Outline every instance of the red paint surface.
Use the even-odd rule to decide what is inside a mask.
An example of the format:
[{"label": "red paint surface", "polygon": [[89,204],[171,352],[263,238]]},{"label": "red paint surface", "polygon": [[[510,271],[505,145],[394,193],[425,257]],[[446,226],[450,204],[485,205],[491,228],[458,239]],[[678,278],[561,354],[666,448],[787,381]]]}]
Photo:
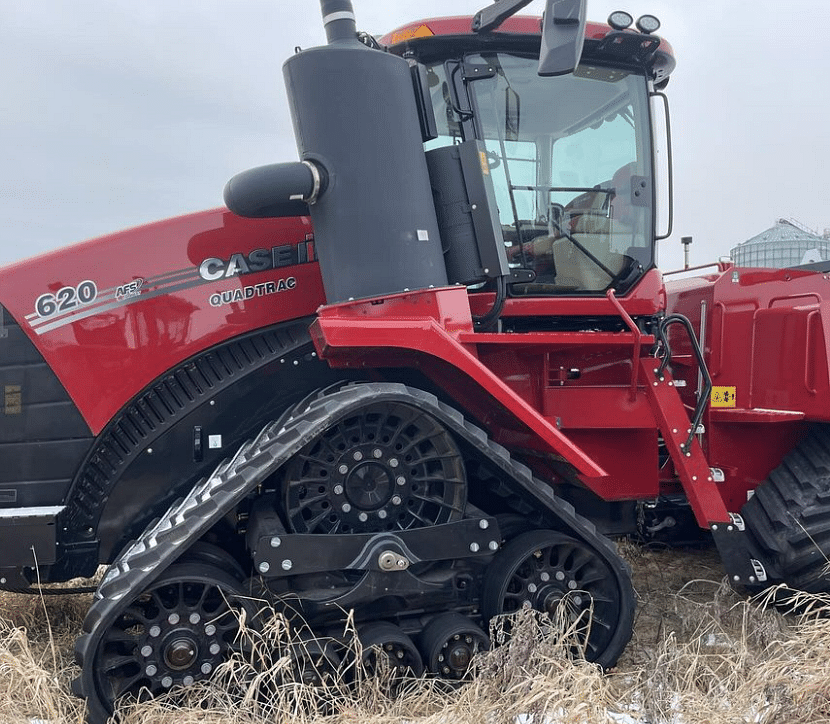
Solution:
[{"label": "red paint surface", "polygon": [[[803,434],[811,420],[830,421],[830,369],[830,301],[824,297],[830,277],[790,270],[727,270],[696,279],[671,283],[667,309],[686,314],[699,329],[704,301],[707,333],[705,351],[715,385],[736,387],[737,408],[707,411],[703,453],[689,469],[660,474],[656,459],[657,431],[686,425],[696,386],[697,370],[683,336],[672,332],[674,376],[688,383],[681,391],[684,405],[665,402],[676,392],[651,394],[643,370],[654,338],[629,332],[475,333],[472,318],[492,305],[491,295],[471,294],[461,287],[408,293],[321,308],[313,330],[320,354],[336,367],[419,369],[486,427],[494,439],[514,449],[534,451],[534,467],[556,480],[557,460],[567,460],[596,493],[609,500],[650,498],[683,484],[701,520],[722,519],[723,506],[737,512],[748,494]],[[39,348],[96,434],[135,395],[170,368],[218,343],[281,321],[313,315],[325,301],[317,263],[313,262],[205,281],[197,271],[207,257],[223,261],[208,268],[219,269],[234,255],[306,244],[312,237],[309,219],[243,220],[220,208],[96,239],[0,270],[0,300]],[[660,310],[666,295],[659,272],[652,271],[616,306],[609,298],[511,298],[505,304],[504,317],[590,315],[615,317],[651,315]],[[35,312],[37,298],[86,281],[95,281],[99,295],[95,302],[72,310],[80,317],[44,332],[60,315],[40,322]],[[212,307],[210,296],[293,278],[295,288]],[[691,475],[704,472],[709,465],[723,469],[727,481],[692,491]],[[114,300],[113,289],[142,280],[138,298]]]},{"label": "red paint surface", "polygon": [[[572,463],[588,486],[605,499],[643,499],[675,487],[689,471],[661,476],[656,463],[656,436],[661,427],[684,424],[694,400],[697,371],[684,336],[672,332],[674,375],[688,383],[681,391],[685,406],[658,414],[643,378],[631,385],[654,339],[623,332],[532,332],[519,334],[475,333],[471,318],[491,306],[492,297],[456,288],[409,293],[322,308],[314,330],[320,352],[333,366],[419,369],[486,427],[495,439],[515,449],[535,451],[534,467],[544,469],[549,455],[550,479],[556,479],[557,457]],[[199,276],[198,269],[207,257],[228,262],[232,255],[302,245],[312,239],[309,219],[245,220],[219,209],[129,230],[17,263],[0,271],[0,300],[39,348],[96,434],[135,395],[173,366],[218,343],[281,321],[313,315],[325,301],[318,266],[314,261],[208,281]],[[788,270],[738,270],[729,269],[694,280],[671,283],[667,309],[686,314],[699,329],[704,301],[707,333],[705,352],[715,385],[736,387],[737,408],[707,411],[703,449],[707,464],[723,470],[727,480],[694,499],[698,516],[720,518],[723,504],[734,512],[803,434],[811,420],[830,421],[830,369],[830,300],[824,299],[830,280],[826,275]],[[635,317],[659,312],[666,297],[659,272],[652,271],[616,306],[607,298],[511,298],[505,304],[504,317],[590,315],[618,317],[622,310]],[[38,334],[62,316],[39,321],[35,311],[37,298],[86,281],[95,281],[99,296],[94,303],[74,309],[78,319]],[[210,296],[293,278],[295,288],[212,307]],[[113,289],[141,280],[140,296],[125,301],[113,299]]]},{"label": "red paint surface", "polygon": [[[402,34],[414,33],[424,25],[436,36],[467,36],[476,34],[472,31],[473,16],[452,16],[454,17],[432,18],[408,23],[384,35],[379,41],[383,45],[389,45],[394,50],[397,46],[392,44],[393,38]],[[491,35],[505,34],[510,35],[541,35],[540,18],[531,16],[512,16],[499,26]],[[585,28],[585,38],[592,40],[600,40],[613,30],[609,25],[603,23],[587,22]],[[659,50],[673,56],[672,48],[667,41],[661,40]],[[405,40],[397,45],[405,45]]]},{"label": "red paint surface", "polygon": [[[710,464],[723,470],[727,480],[719,486],[730,510],[738,510],[747,498],[747,492],[755,488],[804,435],[811,421],[830,422],[830,375],[828,368],[830,332],[830,275],[796,270],[740,269],[728,268],[696,279],[669,282],[669,309],[688,316],[699,333],[701,318],[706,318],[705,357],[715,386],[735,387],[736,408],[711,408],[706,412],[704,444]],[[676,368],[685,372],[687,405],[697,385],[697,371],[690,358],[688,344],[681,338],[676,339]]]},{"label": "red paint surface", "polygon": [[[114,414],[146,385],[178,363],[222,341],[277,322],[311,314],[325,301],[317,263],[309,263],[208,282],[198,278],[198,265],[208,257],[227,259],[233,254],[303,242],[312,231],[308,218],[255,220],[239,218],[222,208],[148,225],[85,242],[0,269],[0,300],[37,346],[68,391],[94,433],[98,433]],[[95,281],[101,299],[104,291],[142,279],[141,296],[130,304],[116,305],[39,335],[32,321],[38,296],[76,285],[85,280]],[[291,277],[297,279],[295,289],[218,307],[210,306],[210,295]],[[176,289],[174,282],[161,294],[165,279],[151,280],[178,271],[182,284],[200,282],[193,287]],[[90,304],[88,310],[73,310],[94,312],[98,304]]]}]

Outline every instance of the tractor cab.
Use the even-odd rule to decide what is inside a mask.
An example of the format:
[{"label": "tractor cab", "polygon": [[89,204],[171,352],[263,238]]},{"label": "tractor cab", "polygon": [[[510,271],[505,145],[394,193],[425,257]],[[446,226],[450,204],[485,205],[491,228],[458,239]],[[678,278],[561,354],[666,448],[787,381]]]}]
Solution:
[{"label": "tractor cab", "polygon": [[632,19],[624,13],[614,13],[611,25],[587,24],[579,64],[569,73],[540,75],[541,24],[538,18],[511,17],[487,32],[474,32],[475,18],[450,18],[412,23],[383,37],[380,42],[422,69],[415,77],[427,86],[422,91],[427,115],[435,118],[424,147],[429,150],[477,139],[483,146],[485,172],[491,179],[510,273],[508,291],[511,296],[600,295],[612,289],[623,296],[654,266],[656,184],[649,97],[655,86],[665,84],[675,62],[667,45],[651,34],[660,24],[649,17],[640,32],[627,29]]},{"label": "tractor cab", "polygon": [[[642,16],[634,30],[628,13],[613,13],[608,24],[586,24],[584,0],[548,0],[543,19],[515,15],[531,0],[499,0],[472,17],[453,17],[412,23],[377,40],[356,32],[354,17],[333,0],[323,16],[330,44],[291,57],[283,67],[302,161],[257,168],[231,179],[224,195],[229,209],[245,217],[311,215],[327,303],[382,297],[396,293],[458,285],[487,293],[469,301],[479,329],[489,328],[499,319],[531,313],[550,319],[563,316],[562,309],[537,309],[547,299],[590,297],[563,315],[618,315],[603,302],[610,291],[630,303],[643,291],[639,310],[628,304],[629,315],[652,315],[661,311],[661,284],[655,263],[657,185],[651,98],[666,82],[675,64],[669,46],[653,33],[660,27],[656,17]],[[482,296],[496,292],[489,311],[480,309]],[[349,122],[328,123],[332,113]],[[529,297],[538,298],[531,304],[515,304]],[[654,283],[640,284],[650,274]]]}]

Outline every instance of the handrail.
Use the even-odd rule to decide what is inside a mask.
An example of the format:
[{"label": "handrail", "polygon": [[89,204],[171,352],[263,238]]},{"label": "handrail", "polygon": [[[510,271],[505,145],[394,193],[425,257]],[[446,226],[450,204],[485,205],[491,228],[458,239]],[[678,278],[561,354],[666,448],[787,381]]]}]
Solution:
[{"label": "handrail", "polygon": [[711,395],[712,387],[712,380],[704,360],[703,354],[690,322],[685,316],[678,314],[672,314],[665,318],[660,324],[657,331],[657,337],[662,347],[663,351],[661,364],[655,372],[656,376],[660,377],[671,361],[672,355],[666,332],[667,328],[673,324],[679,324],[685,328],[689,337],[691,348],[698,363],[699,369],[703,379],[703,383],[697,403],[686,443],[683,447],[685,451],[689,450]]},{"label": "handrail", "polygon": [[813,326],[813,319],[817,317],[821,320],[821,314],[819,310],[815,309],[808,313],[806,320],[805,349],[804,382],[805,387],[808,393],[815,396],[818,390],[810,385],[810,373],[811,363],[812,339],[813,335],[811,331]]},{"label": "handrail", "polygon": [[615,308],[634,336],[634,347],[632,365],[632,375],[630,395],[632,401],[636,398],[638,371],[638,362],[640,355],[643,334],[634,321],[616,297],[613,289],[609,289],[606,295],[609,301]]},{"label": "handrail", "polygon": [[679,274],[684,272],[700,270],[712,267],[717,267],[720,272],[726,271],[735,265],[730,261],[719,261],[695,266],[686,268],[664,272],[662,272],[663,276],[667,276]]}]

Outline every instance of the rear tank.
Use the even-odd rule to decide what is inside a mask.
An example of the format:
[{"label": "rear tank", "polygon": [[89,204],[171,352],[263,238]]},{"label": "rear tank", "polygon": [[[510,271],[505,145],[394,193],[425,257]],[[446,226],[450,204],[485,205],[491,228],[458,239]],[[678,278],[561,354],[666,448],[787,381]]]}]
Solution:
[{"label": "rear tank", "polygon": [[[712,465],[723,470],[730,510],[738,511],[754,488],[763,481],[812,424],[830,422],[830,373],[828,367],[830,332],[830,303],[827,274],[810,270],[743,268],[721,263],[713,272],[693,279],[674,280],[667,274],[668,312],[688,316],[701,339],[714,388],[704,421],[706,432],[702,439]],[[689,402],[697,389],[697,371],[686,341],[678,334],[674,360],[687,384],[684,392]]]},{"label": "rear tank", "polygon": [[[701,340],[714,386],[704,420],[705,431],[700,438],[727,509],[736,514],[765,562],[768,576],[797,589],[826,593],[830,582],[826,562],[830,545],[827,483],[830,458],[830,374],[828,367],[830,332],[830,306],[827,293],[829,276],[821,267],[780,269],[741,268],[722,263],[715,272],[697,279],[668,283],[669,310],[690,317]],[[691,403],[697,380],[691,366],[685,366],[687,404]],[[678,370],[690,361],[681,355],[674,361]]]}]

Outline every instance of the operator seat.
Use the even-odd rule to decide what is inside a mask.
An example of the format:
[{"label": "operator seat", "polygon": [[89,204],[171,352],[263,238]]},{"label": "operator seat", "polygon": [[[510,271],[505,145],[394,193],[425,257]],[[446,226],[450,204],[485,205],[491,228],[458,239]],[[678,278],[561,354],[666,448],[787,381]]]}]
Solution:
[{"label": "operator seat", "polygon": [[591,252],[613,276],[600,267],[568,238],[561,236],[553,241],[551,250],[557,273],[557,284],[575,285],[582,290],[600,290],[606,288],[614,278],[622,272],[627,262],[626,251],[631,247],[633,228],[633,210],[631,204],[631,186],[635,163],[629,163],[617,170],[609,184],[601,184],[605,188],[612,187],[616,191],[612,197],[603,192],[588,192],[577,198],[565,207],[566,218],[570,216],[568,224],[572,237]]},{"label": "operator seat", "polygon": [[[637,256],[632,245],[637,213],[632,204],[632,179],[636,170],[636,163],[629,163],[617,170],[610,181],[599,185],[597,189],[614,189],[614,195],[598,190],[582,193],[566,205],[548,235],[539,236],[522,246],[537,274],[536,283],[514,285],[513,292],[517,294],[564,293],[571,291],[603,291]],[[580,249],[566,234],[584,246],[609,271],[606,271]]]}]

